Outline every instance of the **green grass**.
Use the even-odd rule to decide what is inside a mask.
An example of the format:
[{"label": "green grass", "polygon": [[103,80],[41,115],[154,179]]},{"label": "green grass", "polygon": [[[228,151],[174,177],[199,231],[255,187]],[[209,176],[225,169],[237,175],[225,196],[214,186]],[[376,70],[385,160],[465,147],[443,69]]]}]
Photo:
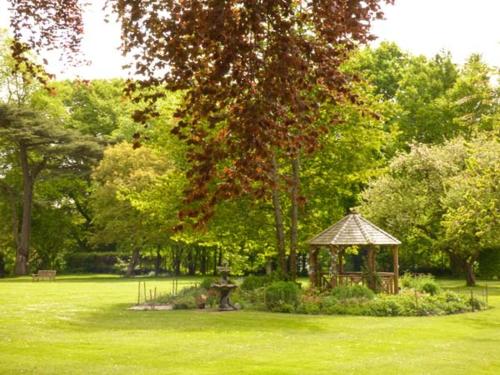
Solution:
[{"label": "green grass", "polygon": [[[25,278],[0,280],[0,373],[9,374],[274,374],[500,374],[500,282],[489,283],[491,309],[483,312],[440,317],[389,318],[293,315],[243,311],[226,313],[191,311],[131,311],[125,310],[137,300],[137,281],[108,276],[58,277],[56,282],[32,282]],[[169,280],[147,279],[148,287],[166,291],[172,287]],[[442,281],[446,288],[459,288],[463,286],[463,281]],[[191,279],[182,279],[180,285],[191,283]]]}]

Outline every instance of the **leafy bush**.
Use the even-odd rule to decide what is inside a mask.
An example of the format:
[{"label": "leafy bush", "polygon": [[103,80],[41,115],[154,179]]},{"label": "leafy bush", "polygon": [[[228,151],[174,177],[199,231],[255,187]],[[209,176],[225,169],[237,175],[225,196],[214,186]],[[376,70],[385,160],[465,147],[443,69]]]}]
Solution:
[{"label": "leafy bush", "polygon": [[491,279],[500,278],[500,248],[495,248],[491,249],[487,249],[481,252],[479,258],[479,272],[482,278],[486,278]]},{"label": "leafy bush", "polygon": [[332,315],[332,314],[341,315],[365,315],[365,314],[369,300],[362,298],[361,299],[355,298],[350,298],[343,300],[339,300],[332,296],[328,296],[323,299],[321,309],[321,313]]},{"label": "leafy bush", "polygon": [[398,295],[380,295],[368,305],[368,315],[383,316],[416,316],[443,315],[459,313],[472,310],[472,304],[475,310],[480,310],[485,308],[485,304],[481,301],[474,299],[473,301],[450,291],[448,291],[437,295],[406,293]]},{"label": "leafy bush", "polygon": [[425,280],[427,281],[422,281],[420,284],[420,291],[427,293],[431,295],[435,295],[439,293],[440,289],[439,285],[433,280]]},{"label": "leafy bush", "polygon": [[210,289],[211,285],[218,282],[218,279],[215,277],[204,277],[200,284],[200,287],[207,290]]},{"label": "leafy bush", "polygon": [[66,256],[66,270],[70,272],[83,273],[115,273],[118,269],[117,265],[127,261],[131,254],[125,254],[117,252],[75,252]]},{"label": "leafy bush", "polygon": [[413,275],[406,272],[401,279],[401,286],[404,288],[414,289],[420,292],[426,293],[431,295],[435,295],[440,292],[440,288],[438,284],[432,275]]},{"label": "leafy bush", "polygon": [[249,291],[264,287],[268,285],[272,282],[272,279],[268,276],[259,276],[251,275],[246,277],[241,285],[241,289]]},{"label": "leafy bush", "polygon": [[185,295],[181,296],[177,296],[174,301],[173,305],[173,309],[179,310],[188,309],[194,309],[197,307],[196,302],[196,297],[191,295]]},{"label": "leafy bush", "polygon": [[467,301],[468,306],[470,306],[471,310],[475,311],[478,310],[483,310],[487,307],[485,303],[485,302],[474,297],[475,298],[469,298]]},{"label": "leafy bush", "polygon": [[454,314],[474,310],[481,310],[487,307],[482,301],[464,296],[448,291],[435,295],[408,289],[398,295],[392,295],[380,294],[369,299],[370,294],[364,294],[360,292],[345,291],[331,292],[327,294],[312,295],[307,293],[302,296],[300,306],[295,310],[299,313],[310,314],[362,315],[377,316],[421,316]]},{"label": "leafy bush", "polygon": [[365,286],[361,285],[354,285],[352,286],[343,286],[337,287],[332,289],[331,296],[339,300],[344,300],[354,298],[365,299],[369,300],[374,299],[375,295],[373,291]]},{"label": "leafy bush", "polygon": [[232,294],[231,299],[234,303],[239,303],[241,307],[245,309],[262,310],[266,310],[265,299],[265,288],[259,288],[252,290],[245,290],[241,289],[238,289]]},{"label": "leafy bush", "polygon": [[266,287],[265,292],[265,305],[268,310],[278,312],[293,312],[299,303],[300,293],[300,288],[295,282],[278,281],[273,283]]},{"label": "leafy bush", "polygon": [[190,287],[188,288],[181,289],[177,295],[166,295],[160,296],[156,299],[156,303],[160,303],[172,304],[174,309],[193,309],[197,308],[197,302],[198,298],[202,295],[207,295],[207,290],[203,288],[197,287]]},{"label": "leafy bush", "polygon": [[401,298],[397,299],[392,296],[383,297],[379,296],[376,300],[372,301],[367,308],[365,315],[378,316],[395,316],[404,315],[402,311],[405,311]]},{"label": "leafy bush", "polygon": [[300,304],[297,309],[297,312],[305,314],[317,314],[321,313],[321,309],[322,301],[320,295],[303,294],[301,298]]}]

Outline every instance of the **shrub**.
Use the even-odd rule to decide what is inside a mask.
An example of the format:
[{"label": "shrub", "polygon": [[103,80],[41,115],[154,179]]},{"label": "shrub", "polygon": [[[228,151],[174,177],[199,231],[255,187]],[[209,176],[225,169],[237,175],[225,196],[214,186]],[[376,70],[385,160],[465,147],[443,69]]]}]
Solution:
[{"label": "shrub", "polygon": [[196,297],[192,295],[186,295],[182,296],[177,296],[174,301],[173,305],[173,309],[179,310],[186,309],[195,309],[197,306],[196,301]]},{"label": "shrub", "polygon": [[280,312],[293,312],[299,303],[300,293],[300,289],[298,285],[293,282],[279,281],[273,283],[266,287],[265,292],[265,304],[267,309],[271,311]]},{"label": "shrub", "polygon": [[207,277],[203,278],[200,284],[200,287],[207,290],[210,289],[211,285],[218,282],[218,279],[215,277]]},{"label": "shrub", "polygon": [[432,275],[413,275],[406,272],[401,279],[401,287],[406,288],[414,289],[420,292],[426,293],[431,295],[435,295],[440,292],[440,288],[438,284]]},{"label": "shrub", "polygon": [[500,277],[500,248],[495,248],[491,249],[486,249],[480,253],[478,263],[479,261],[479,272],[482,278],[496,279]]},{"label": "shrub", "polygon": [[365,286],[361,285],[355,285],[351,286],[343,286],[337,287],[332,289],[331,294],[334,297],[339,300],[344,300],[352,298],[366,299],[369,300],[373,299],[375,295],[373,291]]},{"label": "shrub", "polygon": [[436,295],[407,293],[403,293],[399,295],[381,295],[369,303],[367,314],[378,316],[419,316],[442,315],[459,313],[472,310],[472,304],[475,310],[480,310],[485,308],[484,302],[474,299],[473,301],[450,291]]},{"label": "shrub", "polygon": [[272,282],[271,278],[268,276],[259,276],[251,275],[246,277],[241,285],[241,289],[249,291],[264,287],[268,285]]},{"label": "shrub", "polygon": [[261,310],[266,310],[265,299],[265,288],[259,288],[252,290],[244,290],[240,288],[235,291],[232,295],[231,298],[233,302],[238,303],[242,306],[242,308],[248,309]]},{"label": "shrub", "polygon": [[207,296],[207,292],[205,289],[198,287],[190,287],[179,290],[181,291],[176,295],[164,295],[160,296],[156,299],[156,303],[165,303],[172,304],[174,309],[193,309],[197,308],[197,301],[199,301],[200,296],[203,295]]},{"label": "shrub", "polygon": [[439,293],[440,289],[439,285],[434,281],[436,280],[425,280],[420,283],[420,288],[416,290],[427,293],[431,295],[435,295]]},{"label": "shrub", "polygon": [[331,296],[324,298],[321,308],[321,312],[325,314],[350,315],[365,315],[366,311],[369,301],[366,299],[351,298],[343,300],[338,300],[334,297]]},{"label": "shrub", "polygon": [[471,310],[475,311],[476,310],[484,310],[486,307],[486,303],[476,298],[469,298],[467,301],[467,303]]},{"label": "shrub", "polygon": [[321,296],[317,295],[306,294],[302,295],[299,307],[297,308],[297,312],[307,314],[319,314],[321,311],[321,307],[322,303]]},{"label": "shrub", "polygon": [[252,290],[240,290],[235,292],[233,302],[236,301],[246,308],[255,309],[263,309],[276,312],[295,312],[305,314],[365,315],[372,316],[421,316],[454,314],[474,310],[481,310],[487,307],[483,302],[475,298],[471,300],[469,296],[455,293],[451,291],[438,292],[434,295],[429,294],[428,290],[420,292],[414,289],[405,288],[399,295],[375,294],[370,290],[361,286],[340,287],[328,292],[319,292],[311,289],[302,294],[296,283],[282,281],[273,283],[265,288],[259,288]]},{"label": "shrub", "polygon": [[116,252],[75,252],[66,256],[66,270],[70,272],[85,273],[113,273],[117,272],[119,264],[127,261],[131,254],[127,254]]},{"label": "shrub", "polygon": [[396,316],[403,315],[402,313],[405,309],[403,308],[402,303],[392,296],[380,296],[372,302],[367,306],[366,315],[377,316]]}]

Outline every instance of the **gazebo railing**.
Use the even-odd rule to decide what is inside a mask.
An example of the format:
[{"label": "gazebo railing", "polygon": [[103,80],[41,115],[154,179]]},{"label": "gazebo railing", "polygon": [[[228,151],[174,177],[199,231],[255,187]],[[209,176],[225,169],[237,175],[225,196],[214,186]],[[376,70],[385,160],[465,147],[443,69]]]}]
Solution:
[{"label": "gazebo railing", "polygon": [[[322,273],[321,278],[321,288],[329,288],[338,286],[367,285],[367,281],[362,272],[345,272],[333,276],[327,273]],[[394,277],[394,272],[378,272],[376,273],[379,284],[379,289],[389,294],[393,294],[396,292],[395,288]]]}]

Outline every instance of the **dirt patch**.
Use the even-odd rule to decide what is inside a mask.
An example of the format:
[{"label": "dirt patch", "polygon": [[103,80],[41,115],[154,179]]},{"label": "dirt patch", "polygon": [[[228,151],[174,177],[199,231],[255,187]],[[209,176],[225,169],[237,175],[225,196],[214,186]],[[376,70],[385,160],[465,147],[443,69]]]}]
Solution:
[{"label": "dirt patch", "polygon": [[173,310],[173,305],[169,304],[161,305],[156,305],[144,304],[142,305],[136,305],[129,308],[127,309],[130,310],[138,311],[155,310],[164,311]]}]

